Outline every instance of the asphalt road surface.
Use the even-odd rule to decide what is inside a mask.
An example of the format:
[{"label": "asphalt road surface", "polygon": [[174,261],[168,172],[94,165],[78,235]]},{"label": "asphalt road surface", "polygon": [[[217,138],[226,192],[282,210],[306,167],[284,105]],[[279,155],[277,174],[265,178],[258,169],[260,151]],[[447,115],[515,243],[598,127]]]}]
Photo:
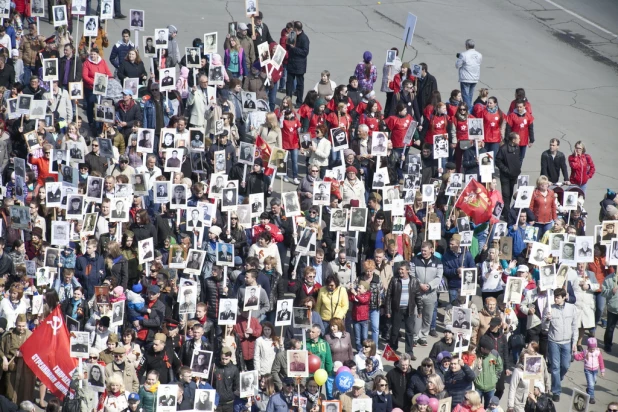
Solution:
[{"label": "asphalt road surface", "polygon": [[[618,7],[612,0],[557,0],[550,2],[543,0],[430,0],[418,1],[318,0],[314,2],[294,0],[263,0],[258,4],[273,37],[278,40],[280,31],[289,20],[302,20],[311,44],[307,73],[305,77],[305,92],[317,82],[321,71],[328,68],[337,83],[346,82],[366,50],[372,51],[379,73],[377,91],[381,81],[381,70],[387,49],[394,47],[403,48],[403,28],[409,11],[418,16],[413,45],[405,50],[403,61],[425,62],[437,80],[444,99],[448,98],[451,90],[459,87],[454,55],[463,50],[466,38],[475,39],[477,50],[484,56],[479,87],[488,87],[491,95],[496,96],[503,110],[507,109],[516,87],[524,87],[534,111],[536,143],[527,153],[523,170],[534,181],[540,172],[540,157],[553,137],[562,139],[561,149],[566,155],[570,154],[576,141],[582,140],[596,165],[596,174],[589,184],[585,206],[589,214],[588,231],[592,235],[592,226],[597,223],[599,204],[607,188],[617,189],[616,147],[615,138],[618,125],[618,42],[614,33],[618,33]],[[242,1],[208,1],[184,0],[177,2],[157,0],[132,0],[123,4],[123,13],[128,15],[129,8],[146,10],[146,30],[140,36],[153,34],[154,29],[173,24],[179,29],[178,40],[182,51],[196,37],[203,38],[204,33],[216,31],[220,32],[219,51],[222,55],[222,37],[229,21],[247,22]],[[605,378],[599,378],[596,388],[597,404],[590,407],[589,411],[603,411],[609,402],[618,398],[618,366],[616,354],[604,354],[607,372]],[[585,390],[583,363],[574,363],[563,381],[563,397],[556,409],[567,411],[573,386]],[[128,27],[128,20],[115,20],[108,23],[111,46],[120,39],[122,29]],[[412,364],[416,368],[432,346],[433,338],[427,347],[417,347],[415,353],[419,359]],[[42,23],[42,30],[48,34],[53,29],[46,23]],[[280,182],[275,183],[275,197],[280,191]],[[295,190],[292,185],[285,184],[283,191]],[[506,411],[506,394],[500,403]],[[378,91],[379,99],[384,103],[385,96]],[[601,339],[603,330],[598,327],[597,336]],[[480,297],[474,300],[480,308]]]}]

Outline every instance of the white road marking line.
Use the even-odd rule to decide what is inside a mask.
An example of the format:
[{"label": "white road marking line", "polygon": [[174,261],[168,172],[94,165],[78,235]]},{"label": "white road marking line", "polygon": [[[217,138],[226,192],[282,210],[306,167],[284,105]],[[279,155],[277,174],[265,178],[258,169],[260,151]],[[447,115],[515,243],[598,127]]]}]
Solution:
[{"label": "white road marking line", "polygon": [[547,2],[554,6],[579,19],[601,31],[610,35],[614,37],[618,37],[618,35],[613,33],[610,31],[589,20],[578,14],[554,2],[551,0],[546,0],[546,2]]}]

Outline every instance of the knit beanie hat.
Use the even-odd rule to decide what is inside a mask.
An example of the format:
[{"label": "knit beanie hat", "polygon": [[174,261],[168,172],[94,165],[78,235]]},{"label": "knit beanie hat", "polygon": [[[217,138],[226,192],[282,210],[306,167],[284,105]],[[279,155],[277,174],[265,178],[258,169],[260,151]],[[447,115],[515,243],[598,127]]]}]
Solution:
[{"label": "knit beanie hat", "polygon": [[372,53],[369,51],[365,51],[363,55],[363,60],[365,63],[369,63],[372,59]]},{"label": "knit beanie hat", "polygon": [[588,348],[597,348],[598,344],[597,339],[593,337],[589,337],[587,341],[587,344]]}]

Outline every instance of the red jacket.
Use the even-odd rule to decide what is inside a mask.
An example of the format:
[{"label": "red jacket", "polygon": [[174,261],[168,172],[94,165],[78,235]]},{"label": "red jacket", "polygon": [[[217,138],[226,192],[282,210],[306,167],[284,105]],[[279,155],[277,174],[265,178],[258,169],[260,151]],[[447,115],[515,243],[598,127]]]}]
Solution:
[{"label": "red jacket", "polygon": [[287,37],[288,33],[286,28],[283,28],[281,32],[279,45],[280,44],[286,51],[286,52],[282,65],[286,66],[288,62],[289,53],[287,51]]},{"label": "red jacket", "polygon": [[[360,115],[361,115],[364,113],[367,106],[367,102],[361,101],[356,108],[357,113]],[[379,101],[376,100],[377,105],[378,107],[378,111],[382,112],[383,110],[381,105]]]},{"label": "red jacket", "polygon": [[448,122],[448,116],[435,116],[431,115],[428,119],[429,119],[429,124],[428,129],[425,136],[425,143],[432,144],[434,143],[434,135],[447,134]]},{"label": "red jacket", "polygon": [[425,119],[429,119],[431,117],[434,110],[434,106],[430,104],[428,104],[423,111],[423,116]]},{"label": "red jacket", "polygon": [[402,118],[398,116],[391,116],[385,119],[385,123],[391,132],[390,139],[392,143],[392,147],[395,149],[404,148],[404,138],[408,128],[411,123],[414,119],[411,115],[407,114],[406,116]]},{"label": "red jacket", "polygon": [[491,113],[485,109],[487,108],[479,104],[478,116],[475,112],[475,116],[483,118],[484,132],[484,139],[485,143],[498,143],[502,141],[501,126],[505,120],[505,116],[500,110],[495,113]]},{"label": "red jacket", "polygon": [[[250,360],[254,358],[255,342],[262,332],[262,327],[257,319],[258,318],[251,317],[249,321],[245,318],[239,315],[237,322],[233,328],[239,339],[241,346],[244,360]],[[249,325],[253,332],[247,337],[245,336],[245,332]]]},{"label": "red jacket", "polygon": [[341,128],[345,131],[347,136],[352,123],[352,119],[350,115],[346,113],[343,117],[341,116],[337,116],[337,112],[331,112],[326,116],[326,120],[331,128],[329,129],[337,128]]},{"label": "red jacket", "polygon": [[450,103],[446,103],[447,109],[447,114],[449,117],[450,118],[454,117],[457,112],[458,108],[458,106]]},{"label": "red jacket", "polygon": [[[331,99],[328,103],[326,107],[332,112],[334,112],[338,109],[335,105],[335,100]],[[347,113],[351,113],[354,108],[354,104],[351,98],[348,97],[348,101],[346,105],[347,107]]]},{"label": "red jacket", "polygon": [[325,124],[326,120],[326,116],[324,113],[320,115],[318,115],[312,112],[308,117],[309,117],[309,122],[308,131],[309,133],[310,131],[311,137],[316,137],[316,136],[315,132],[318,125]]},{"label": "red jacket", "polygon": [[543,224],[549,223],[557,219],[557,211],[555,199],[556,197],[554,191],[549,189],[547,195],[543,196],[538,189],[535,189],[532,196],[530,208],[536,217],[536,222]]},{"label": "red jacket", "polygon": [[313,111],[313,109],[308,106],[309,105],[304,104],[302,105],[301,105],[297,112],[300,117],[303,118],[308,118],[311,114]]},{"label": "red jacket", "polygon": [[[525,321],[525,320],[528,315],[521,312],[520,309],[520,305],[516,303],[515,308],[515,313],[519,320],[519,322]],[[525,287],[524,290],[524,294],[526,290],[532,290],[536,288],[537,287],[536,282],[532,279],[530,279],[528,283]]]},{"label": "red jacket", "polygon": [[[396,93],[398,93],[402,90],[401,87],[403,81],[401,78],[401,73],[397,73],[399,74],[396,74],[391,82],[389,82],[388,87]],[[415,81],[415,77],[410,73],[412,72],[408,72],[407,80],[409,80],[413,82]]]},{"label": "red jacket", "polygon": [[369,310],[370,306],[369,303],[371,295],[371,291],[366,291],[365,293],[354,296],[350,291],[349,293],[349,300],[353,303],[352,308],[352,320],[356,322],[364,321],[369,320]]},{"label": "red jacket", "polygon": [[[270,233],[272,237],[273,241],[278,243],[283,241],[284,238],[277,226],[271,223],[266,224],[271,228]],[[264,225],[261,224],[253,226],[253,243],[257,242],[258,235],[262,232],[266,230]]]},{"label": "red jacket", "polygon": [[594,272],[599,288],[596,292],[600,292],[603,283],[606,277],[614,273],[615,271],[613,266],[607,266],[605,256],[601,256],[599,257],[595,257],[593,262],[588,263],[587,270]]},{"label": "red jacket", "polygon": [[[458,120],[456,116],[451,116],[451,122],[455,128],[457,141],[465,141],[469,140],[468,129],[468,124],[467,120],[463,121]],[[468,118],[473,118],[475,117],[469,114]]]},{"label": "red jacket", "polygon": [[299,120],[295,118],[294,120],[284,120],[282,129],[281,127],[282,135],[282,148],[286,150],[290,150],[299,149],[299,139],[298,130],[301,126]]},{"label": "red jacket", "polygon": [[359,119],[359,123],[362,124],[366,124],[369,128],[369,130],[370,136],[372,132],[379,131],[379,125],[380,121],[378,117],[376,116],[369,116],[365,114],[363,114]]},{"label": "red jacket", "polygon": [[519,146],[528,146],[528,144],[534,142],[534,136],[530,134],[530,127],[534,121],[534,117],[527,111],[524,115],[520,115],[516,113],[511,113],[506,117],[507,123],[513,132],[517,133],[520,137],[520,141]]},{"label": "red jacket", "polygon": [[[526,112],[532,114],[531,104],[530,104],[528,100],[526,100],[525,103],[525,108]],[[510,105],[509,108],[508,112],[509,114],[513,112],[515,109],[516,104],[516,100],[513,100]]]},{"label": "red jacket", "polygon": [[109,77],[113,77],[113,75],[109,69],[107,64],[105,60],[101,57],[98,63],[93,62],[89,57],[83,62],[83,68],[82,75],[84,83],[84,87],[87,89],[92,90],[93,88],[95,73],[99,73],[107,75]]},{"label": "red jacket", "polygon": [[58,177],[57,174],[49,174],[50,166],[50,160],[44,157],[36,158],[30,156],[29,161],[30,164],[37,166],[38,174],[37,184],[41,186],[45,186],[45,180],[49,177],[53,178],[53,182],[57,182]]},{"label": "red jacket", "polygon": [[584,153],[583,155],[577,156],[572,154],[568,157],[570,168],[571,166],[571,172],[569,180],[570,182],[581,186],[587,183],[593,176],[595,172],[595,167],[593,161],[589,155]]},{"label": "red jacket", "polygon": [[[277,69],[272,63],[268,63],[265,67],[262,68],[262,72],[267,73],[265,74],[271,73],[271,85],[275,85],[282,78],[284,68],[283,64]],[[273,55],[277,48],[277,43],[273,42],[269,44],[270,46],[271,55]],[[287,57],[287,51],[286,54]]]}]

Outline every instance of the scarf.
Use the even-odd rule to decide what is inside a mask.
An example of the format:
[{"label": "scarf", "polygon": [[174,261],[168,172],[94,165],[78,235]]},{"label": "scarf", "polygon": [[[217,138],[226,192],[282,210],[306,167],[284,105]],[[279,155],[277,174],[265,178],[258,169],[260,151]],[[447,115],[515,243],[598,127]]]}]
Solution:
[{"label": "scarf", "polygon": [[488,105],[486,109],[489,113],[493,114],[497,113],[498,109],[498,106],[493,107],[495,108],[489,108]]},{"label": "scarf", "polygon": [[152,393],[156,393],[158,389],[160,382],[157,381],[156,383],[149,387],[145,384],[144,383],[144,387],[143,385],[145,391]]},{"label": "scarf", "polygon": [[462,121],[466,121],[468,117],[467,114],[467,112],[463,114],[462,115],[460,111],[457,111],[456,116],[457,120]]},{"label": "scarf", "polygon": [[306,178],[308,181],[313,183],[316,179],[317,178],[309,175],[307,175]]},{"label": "scarf", "polygon": [[375,357],[371,357],[373,368],[374,369],[370,372],[366,370],[365,371],[368,377],[373,379],[377,374],[379,372],[378,365],[379,367],[379,362],[377,358]]},{"label": "scarf", "polygon": [[320,391],[316,392],[316,394],[312,394],[308,391],[305,391],[304,394],[307,399],[313,404],[314,404],[317,402],[319,395]]},{"label": "scarf", "polygon": [[452,98],[449,99],[449,104],[453,106],[458,107],[460,103],[459,101],[455,100]]},{"label": "scarf", "polygon": [[136,102],[132,99],[128,101],[128,103],[123,100],[122,99],[119,103],[119,107],[120,107],[122,111],[127,112],[134,107],[135,103]]}]

